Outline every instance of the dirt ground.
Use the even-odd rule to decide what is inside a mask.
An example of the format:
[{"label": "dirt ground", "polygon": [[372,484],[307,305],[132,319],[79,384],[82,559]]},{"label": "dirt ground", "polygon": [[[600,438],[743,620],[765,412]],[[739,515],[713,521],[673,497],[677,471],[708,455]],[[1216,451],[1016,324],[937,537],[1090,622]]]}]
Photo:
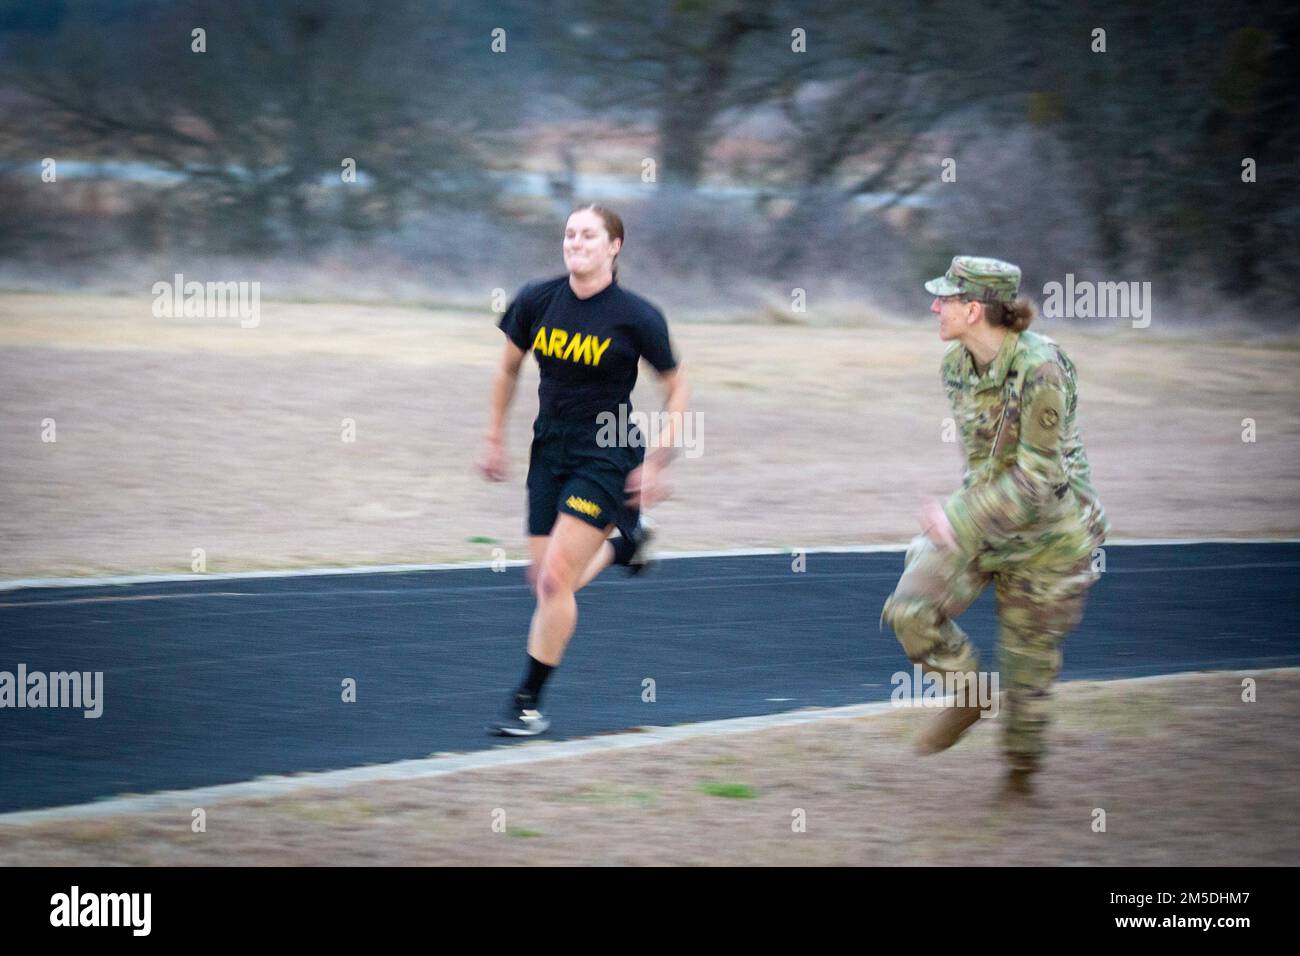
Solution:
[{"label": "dirt ground", "polygon": [[305,790],[272,799],[206,805],[207,832],[192,833],[190,810],[21,826],[0,825],[0,863],[27,865],[913,865],[1292,865],[1300,848],[1295,798],[1300,772],[1300,669],[1257,672],[1256,702],[1242,702],[1244,673],[1201,674],[1134,682],[1078,682],[1059,685],[1051,748],[1038,795],[1028,802],[1002,801],[998,719],[980,722],[951,752],[928,758],[913,757],[909,740],[933,711],[909,710],[767,730],[415,780],[361,784],[340,790]]},{"label": "dirt ground", "polygon": [[[475,473],[493,365],[502,346],[492,314],[263,301],[258,328],[242,329],[236,319],[154,318],[149,297],[0,294],[0,577],[190,571],[195,547],[205,550],[207,570],[490,559],[494,546],[523,558],[523,483],[530,423],[536,409],[536,371],[530,362],[512,413],[510,482],[488,485]],[[921,498],[949,493],[961,476],[958,446],[942,441],[946,409],[937,371],[943,347],[923,310],[911,321],[870,318],[838,325],[810,313],[806,322],[743,324],[669,317],[702,423],[701,454],[672,468],[673,499],[656,508],[664,549],[838,545],[904,541],[914,534]],[[1067,348],[1080,368],[1084,437],[1116,537],[1290,536],[1300,533],[1299,376],[1296,343],[1210,345],[1120,326],[1104,330],[1039,320]],[[660,396],[645,374],[634,401],[639,409],[658,409]],[[345,418],[355,422],[355,442],[343,440]],[[1255,441],[1242,441],[1247,418],[1254,421]],[[42,441],[52,418],[55,441]]]}]

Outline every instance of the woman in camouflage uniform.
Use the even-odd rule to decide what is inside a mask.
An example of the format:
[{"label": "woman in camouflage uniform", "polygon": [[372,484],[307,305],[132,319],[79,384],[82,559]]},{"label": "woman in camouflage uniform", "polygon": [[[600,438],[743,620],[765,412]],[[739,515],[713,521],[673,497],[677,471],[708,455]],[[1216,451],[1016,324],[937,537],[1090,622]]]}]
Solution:
[{"label": "woman in camouflage uniform", "polygon": [[[1018,297],[1020,268],[995,259],[958,256],[945,275],[924,284],[935,297],[930,310],[939,316],[941,339],[952,342],[942,361],[942,378],[961,434],[967,465],[962,486],[943,504],[929,502],[921,513],[925,534],[914,539],[906,555],[904,572],[881,617],[891,625],[912,662],[960,687],[974,688],[977,653],[954,620],[990,582],[996,587],[999,618],[999,683],[1006,692],[1004,745],[1010,766],[1007,789],[1026,793],[1043,753],[1050,689],[1060,669],[1062,639],[1080,620],[1087,590],[1099,576],[1091,567],[1093,552],[1104,540],[1109,525],[1094,491],[1076,417],[1076,369],[1055,341],[1026,329],[1035,315],[1032,303]],[[971,694],[958,694],[958,706],[944,708],[918,740],[919,750],[930,754],[950,747],[983,713]]]}]

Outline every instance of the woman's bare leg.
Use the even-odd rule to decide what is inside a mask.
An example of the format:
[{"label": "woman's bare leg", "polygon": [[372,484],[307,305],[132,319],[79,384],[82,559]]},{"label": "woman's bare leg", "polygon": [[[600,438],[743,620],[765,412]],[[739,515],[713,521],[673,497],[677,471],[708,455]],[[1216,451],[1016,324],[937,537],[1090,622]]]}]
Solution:
[{"label": "woman's bare leg", "polygon": [[607,567],[613,563],[615,555],[613,543],[607,538],[583,571],[577,586],[577,590],[583,588],[603,571]]},{"label": "woman's bare leg", "polygon": [[530,563],[526,571],[526,576],[530,588],[536,591],[536,580],[549,543],[549,535],[531,535],[528,540],[530,559]]},{"label": "woman's bare leg", "polygon": [[550,540],[537,572],[535,589],[538,601],[530,629],[528,652],[537,661],[552,666],[557,666],[576,626],[577,614],[575,594],[583,582],[583,575],[602,550],[609,546],[606,540],[611,528],[599,529],[568,514],[560,514],[550,536]]},{"label": "woman's bare leg", "polygon": [[[608,539],[585,568],[579,580],[576,590],[580,590],[588,584],[613,562],[615,555],[613,545]],[[529,545],[531,562],[527,570],[527,578],[530,586],[535,590],[537,573],[540,569],[549,541],[549,536],[530,536]]]}]

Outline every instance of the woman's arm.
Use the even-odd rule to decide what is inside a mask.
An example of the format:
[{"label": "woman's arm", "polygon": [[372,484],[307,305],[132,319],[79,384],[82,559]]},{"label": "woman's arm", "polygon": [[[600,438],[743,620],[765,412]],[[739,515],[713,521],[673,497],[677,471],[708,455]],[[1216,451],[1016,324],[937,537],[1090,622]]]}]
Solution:
[{"label": "woman's arm", "polygon": [[666,490],[660,479],[660,475],[675,455],[677,437],[682,429],[683,417],[688,414],[690,391],[684,375],[679,366],[660,374],[660,379],[665,391],[664,406],[667,421],[658,431],[659,442],[647,451],[645,462],[629,474],[626,489],[629,493],[629,504],[633,507],[645,507],[662,500],[666,495]]},{"label": "woman's arm", "polygon": [[647,458],[661,468],[667,466],[675,455],[675,446],[677,438],[683,427],[683,418],[688,412],[690,394],[689,387],[679,366],[660,375],[660,379],[664,389],[664,410],[667,414],[665,426],[659,430],[659,442],[655,447],[648,449]]},{"label": "woman's arm", "polygon": [[1056,363],[1046,362],[1027,373],[1021,399],[1018,443],[1013,461],[997,478],[964,488],[953,494],[946,503],[944,509],[956,541],[963,551],[975,551],[983,544],[1001,545],[1038,521],[1043,510],[1061,494],[1068,481],[1063,461],[1064,432],[1070,388],[1065,371]]},{"label": "woman's arm", "polygon": [[519,373],[526,353],[507,337],[501,360],[494,376],[490,400],[489,421],[485,437],[486,449],[479,468],[489,481],[502,481],[505,477],[504,427],[506,415],[516,389]]}]

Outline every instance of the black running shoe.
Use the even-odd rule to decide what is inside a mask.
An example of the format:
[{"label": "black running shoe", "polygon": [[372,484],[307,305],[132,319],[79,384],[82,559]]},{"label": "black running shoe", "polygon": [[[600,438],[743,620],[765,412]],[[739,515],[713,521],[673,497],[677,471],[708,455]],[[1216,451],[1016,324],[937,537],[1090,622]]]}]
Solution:
[{"label": "black running shoe", "polygon": [[654,524],[647,515],[641,514],[635,537],[636,548],[627,566],[627,574],[632,575],[637,575],[649,569],[654,563],[649,551],[649,547],[654,537]]},{"label": "black running shoe", "polygon": [[503,709],[499,718],[486,726],[488,733],[500,736],[531,736],[540,734],[547,730],[550,722],[537,708],[537,700],[530,695],[517,692]]}]

